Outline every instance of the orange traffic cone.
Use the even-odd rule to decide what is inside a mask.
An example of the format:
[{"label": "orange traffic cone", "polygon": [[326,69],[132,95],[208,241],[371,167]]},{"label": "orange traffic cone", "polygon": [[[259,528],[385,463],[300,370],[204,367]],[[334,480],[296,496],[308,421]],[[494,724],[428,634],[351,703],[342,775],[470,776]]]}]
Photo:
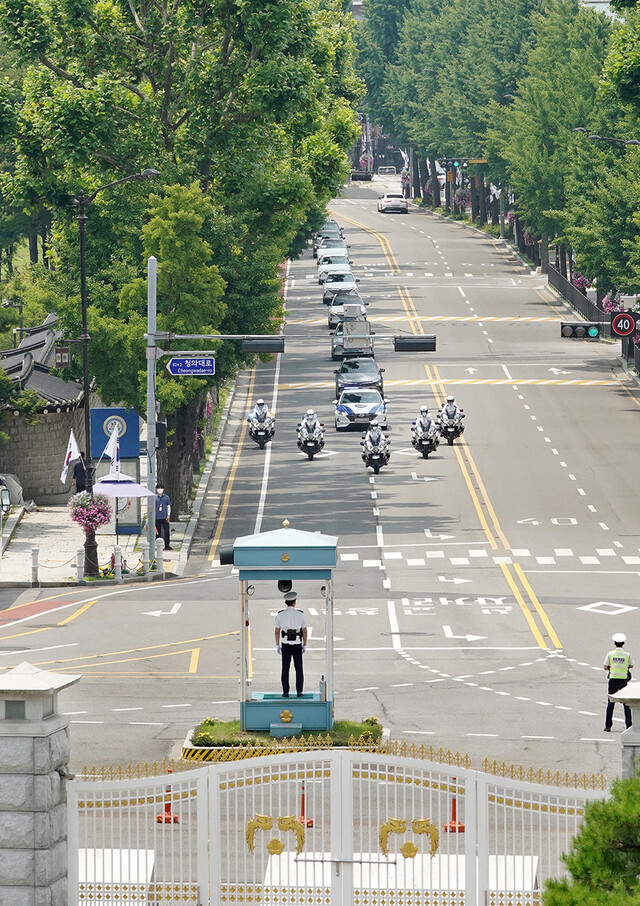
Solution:
[{"label": "orange traffic cone", "polygon": [[[444,832],[457,833],[465,832],[465,824],[457,821],[457,800],[455,794],[452,798],[452,814],[451,821],[447,824],[444,825]],[[455,784],[456,777],[452,778]]]},{"label": "orange traffic cone", "polygon": [[310,818],[306,818],[305,813],[305,807],[306,803],[305,796],[305,783],[306,782],[302,781],[301,811],[301,815],[298,819],[299,823],[308,828],[313,827],[313,820]]},{"label": "orange traffic cone", "polygon": [[[179,817],[171,812],[171,787],[167,785],[166,790],[167,796],[165,800],[164,811],[156,815],[156,823],[168,824],[179,823]],[[169,768],[168,773],[173,772]]]}]

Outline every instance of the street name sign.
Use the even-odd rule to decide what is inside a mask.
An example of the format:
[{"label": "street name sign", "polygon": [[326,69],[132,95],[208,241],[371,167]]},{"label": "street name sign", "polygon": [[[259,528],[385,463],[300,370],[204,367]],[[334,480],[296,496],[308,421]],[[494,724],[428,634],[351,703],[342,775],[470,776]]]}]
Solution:
[{"label": "street name sign", "polygon": [[205,375],[209,376],[215,374],[215,358],[212,356],[183,356],[179,357],[172,357],[167,364],[167,369],[170,374],[174,376],[201,376]]}]

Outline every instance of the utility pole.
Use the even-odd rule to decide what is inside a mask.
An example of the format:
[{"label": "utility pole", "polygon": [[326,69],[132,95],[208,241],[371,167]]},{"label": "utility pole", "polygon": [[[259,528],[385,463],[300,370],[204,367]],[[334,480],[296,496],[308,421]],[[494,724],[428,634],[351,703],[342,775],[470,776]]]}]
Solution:
[{"label": "utility pole", "polygon": [[500,234],[499,238],[503,241],[505,240],[505,188],[501,186],[499,199],[500,203],[499,223],[500,229]]},{"label": "utility pole", "polygon": [[157,316],[157,259],[152,255],[148,260],[147,326],[146,345],[147,373],[147,487],[154,495],[147,498],[147,538],[149,545],[150,558],[153,559],[155,550],[155,491],[157,470],[156,465],[156,372],[157,350],[156,338]]}]

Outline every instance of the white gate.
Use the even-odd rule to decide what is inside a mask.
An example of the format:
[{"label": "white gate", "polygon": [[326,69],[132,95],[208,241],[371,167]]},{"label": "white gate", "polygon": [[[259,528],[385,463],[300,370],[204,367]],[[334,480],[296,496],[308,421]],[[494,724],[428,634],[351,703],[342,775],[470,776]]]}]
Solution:
[{"label": "white gate", "polygon": [[69,784],[69,904],[161,904],[291,906],[487,906],[539,903],[543,879],[564,874],[560,858],[579,826],[585,801],[606,794],[548,787],[498,778],[466,769],[377,753],[330,750],[284,754],[217,764],[178,774],[138,780],[100,783],[76,781]]}]

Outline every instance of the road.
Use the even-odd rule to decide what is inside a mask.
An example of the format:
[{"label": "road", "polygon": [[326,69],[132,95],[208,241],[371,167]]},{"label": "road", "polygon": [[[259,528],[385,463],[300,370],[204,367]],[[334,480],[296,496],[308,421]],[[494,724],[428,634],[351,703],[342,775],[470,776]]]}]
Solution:
[{"label": "road", "polygon": [[[286,517],[294,527],[339,535],[339,564],[335,578],[336,716],[360,719],[374,714],[399,738],[516,764],[616,776],[620,769],[620,712],[612,735],[602,733],[606,680],[601,665],[613,631],[624,631],[640,659],[637,596],[640,560],[636,513],[640,502],[632,461],[640,443],[638,386],[620,369],[615,343],[561,340],[558,322],[574,318],[539,277],[520,274],[492,240],[415,210],[409,216],[377,214],[372,186],[353,186],[330,207],[347,232],[355,272],[376,332],[376,360],[384,368],[393,458],[375,478],[362,466],[358,433],[337,434],[333,428],[333,374],[326,318],[310,252],[290,266],[287,283],[286,354],[241,376],[185,580],[143,588],[33,596],[26,592],[3,618],[3,666],[24,660],[84,677],[61,698],[72,722],[74,765],[143,761],[176,753],[187,730],[203,716],[237,717],[238,635],[237,579],[216,559],[219,544],[245,534],[278,528]],[[422,403],[435,408],[451,392],[467,412],[465,440],[422,460],[410,446],[410,425]],[[258,584],[251,602],[253,688],[277,690],[279,663],[273,647],[273,616],[282,605],[276,588]],[[309,616],[311,636],[305,662],[308,688],[314,688],[324,668],[324,621],[320,588],[299,583],[300,604]],[[261,395],[276,408],[278,428],[274,444],[262,452],[247,439],[243,421],[248,402]],[[296,450],[295,424],[310,405],[318,411],[327,428],[325,452],[311,463]],[[437,334],[437,353],[393,353],[392,333]]]}]

